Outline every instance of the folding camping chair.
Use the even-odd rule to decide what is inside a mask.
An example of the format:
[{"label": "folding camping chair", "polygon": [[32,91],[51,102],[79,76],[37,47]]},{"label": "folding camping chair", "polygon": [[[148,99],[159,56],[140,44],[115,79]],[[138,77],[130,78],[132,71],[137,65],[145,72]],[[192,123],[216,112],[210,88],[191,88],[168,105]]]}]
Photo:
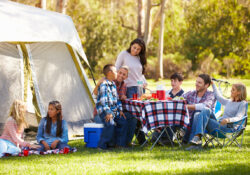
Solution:
[{"label": "folding camping chair", "polygon": [[[222,130],[218,129],[216,129],[204,135],[204,138],[205,142],[204,146],[208,146],[211,143],[215,148],[214,141],[219,145],[223,147],[230,145],[234,143],[236,146],[241,147],[243,142],[244,132],[245,129],[247,124],[247,117],[248,103],[246,103],[246,109],[244,117],[240,120],[233,123],[229,123],[233,126],[237,126],[236,130],[233,132],[223,132]],[[239,142],[237,139],[240,135],[241,137],[242,135],[240,143]],[[220,142],[220,139],[224,140],[223,141],[223,143]],[[227,143],[226,141],[227,139]]]},{"label": "folding camping chair", "polygon": [[218,101],[216,101],[215,106],[214,113],[216,118],[219,118],[222,114],[222,106],[220,102]]}]

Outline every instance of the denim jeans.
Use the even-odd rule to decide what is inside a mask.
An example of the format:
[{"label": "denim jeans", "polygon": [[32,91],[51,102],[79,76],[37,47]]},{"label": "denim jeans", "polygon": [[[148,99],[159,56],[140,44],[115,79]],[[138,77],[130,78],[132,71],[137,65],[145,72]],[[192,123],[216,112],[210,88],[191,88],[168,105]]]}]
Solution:
[{"label": "denim jeans", "polygon": [[[56,147],[55,149],[60,149],[60,150],[65,148],[66,147],[70,148],[70,147],[67,143],[63,143],[59,142]],[[41,146],[41,147],[36,150],[40,151],[45,151],[45,148],[43,144],[41,143],[38,144]]]},{"label": "denim jeans", "polygon": [[3,153],[14,154],[18,154],[20,151],[21,153],[21,149],[16,146],[16,145],[8,140],[2,139],[0,139],[0,157],[1,157],[5,154]]},{"label": "denim jeans", "polygon": [[183,140],[184,143],[188,143],[190,139],[191,129],[192,129],[193,121],[194,117],[199,115],[200,113],[200,111],[198,112],[193,113],[193,114],[190,119],[189,128],[190,129],[187,129],[185,134]]},{"label": "denim jeans", "polygon": [[[119,146],[126,146],[130,144],[133,138],[135,131],[137,120],[132,114],[126,111],[124,111],[124,113],[126,117],[126,121],[122,121],[124,120],[122,119],[119,121],[118,122],[116,118],[115,120],[118,125],[116,127],[115,131],[116,143],[111,143],[107,145],[111,146],[109,145],[113,146],[115,144],[117,144]],[[102,121],[99,115],[96,115],[94,118],[94,122],[97,123],[102,123]],[[124,142],[124,138],[126,139],[125,144]],[[124,133],[127,133],[125,136]],[[116,138],[119,137],[121,138]]]},{"label": "denim jeans", "polygon": [[124,117],[120,116],[116,116],[114,120],[116,122],[115,131],[115,142],[117,146],[125,147],[126,145],[127,134],[128,126],[127,121]]},{"label": "denim jeans", "polygon": [[126,117],[128,127],[127,130],[126,141],[126,145],[129,145],[130,144],[132,140],[134,135],[137,122],[137,120],[130,112],[126,111],[124,113]]},{"label": "denim jeans", "polygon": [[206,131],[211,132],[216,129],[219,129],[224,132],[229,132],[235,130],[232,128],[228,128],[227,125],[220,125],[220,124],[216,119],[214,115],[214,114],[211,109],[207,108],[203,110],[198,114],[200,115],[194,115],[193,122],[191,130],[190,138],[189,141],[191,141],[195,135],[199,134],[204,135],[205,130],[208,130]]},{"label": "denim jeans", "polygon": [[[142,131],[141,130],[141,124],[139,120],[137,120],[137,122],[136,127],[134,131],[137,136],[137,139],[139,143],[140,144],[144,143],[145,139],[146,141],[145,137],[145,133]],[[126,94],[127,98],[132,98],[133,96],[133,94],[137,94],[138,89],[137,86],[133,86],[131,87],[127,87],[127,91]],[[131,136],[128,137],[132,140],[133,136],[131,139]],[[145,90],[142,91],[145,92]]]},{"label": "denim jeans", "polygon": [[106,114],[104,111],[100,116],[101,119],[103,124],[104,124],[104,128],[103,128],[102,132],[98,145],[99,148],[103,149],[107,149],[108,145],[114,143],[115,135],[115,126],[114,122],[109,122],[111,121],[106,122],[105,119]]},{"label": "denim jeans", "polygon": [[133,96],[133,94],[137,94],[138,89],[137,86],[133,86],[131,87],[127,87],[127,89],[126,94],[127,98],[132,98]]},{"label": "denim jeans", "polygon": [[[127,98],[132,98],[133,96],[133,94],[137,94],[138,92],[138,87],[136,86],[130,86],[132,87],[127,87],[127,89],[126,94]],[[143,89],[143,93],[145,93],[145,89]]]}]

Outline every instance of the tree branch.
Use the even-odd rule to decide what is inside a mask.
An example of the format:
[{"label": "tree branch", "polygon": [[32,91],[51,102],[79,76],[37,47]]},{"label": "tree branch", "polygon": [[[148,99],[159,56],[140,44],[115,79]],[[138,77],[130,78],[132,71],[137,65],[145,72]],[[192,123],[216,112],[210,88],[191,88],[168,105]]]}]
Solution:
[{"label": "tree branch", "polygon": [[120,17],[122,23],[122,27],[126,28],[130,30],[137,31],[133,26],[128,26],[124,24],[124,19],[120,16]]},{"label": "tree branch", "polygon": [[162,5],[160,4],[162,3],[158,3],[156,4],[152,4],[151,7],[154,7]]}]

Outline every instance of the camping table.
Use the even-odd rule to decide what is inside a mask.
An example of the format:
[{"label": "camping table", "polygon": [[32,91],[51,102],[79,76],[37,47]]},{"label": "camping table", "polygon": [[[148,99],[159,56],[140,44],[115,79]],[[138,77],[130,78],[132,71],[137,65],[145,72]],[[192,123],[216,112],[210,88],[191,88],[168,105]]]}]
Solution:
[{"label": "camping table", "polygon": [[[160,100],[158,101],[140,101],[128,99],[122,102],[123,106],[123,109],[125,109],[129,112],[131,112],[133,116],[137,117],[141,122],[142,126],[142,131],[147,134],[148,132],[149,131],[158,128],[163,127],[166,132],[166,127],[170,128],[171,132],[173,132],[171,128],[171,126],[176,126],[181,127],[185,129],[187,129],[187,128],[189,124],[189,119],[185,100],[175,101]],[[153,145],[151,150],[158,141],[159,139],[158,137],[156,141]],[[163,134],[163,130],[162,132],[159,137]],[[179,141],[178,142],[180,145]]]}]

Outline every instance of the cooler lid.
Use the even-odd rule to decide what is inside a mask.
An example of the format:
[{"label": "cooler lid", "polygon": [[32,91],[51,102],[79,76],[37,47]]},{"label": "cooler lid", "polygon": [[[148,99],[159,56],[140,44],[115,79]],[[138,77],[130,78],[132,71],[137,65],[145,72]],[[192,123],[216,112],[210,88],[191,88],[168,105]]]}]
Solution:
[{"label": "cooler lid", "polygon": [[84,128],[102,128],[105,126],[103,124],[95,123],[85,123],[84,126]]}]

